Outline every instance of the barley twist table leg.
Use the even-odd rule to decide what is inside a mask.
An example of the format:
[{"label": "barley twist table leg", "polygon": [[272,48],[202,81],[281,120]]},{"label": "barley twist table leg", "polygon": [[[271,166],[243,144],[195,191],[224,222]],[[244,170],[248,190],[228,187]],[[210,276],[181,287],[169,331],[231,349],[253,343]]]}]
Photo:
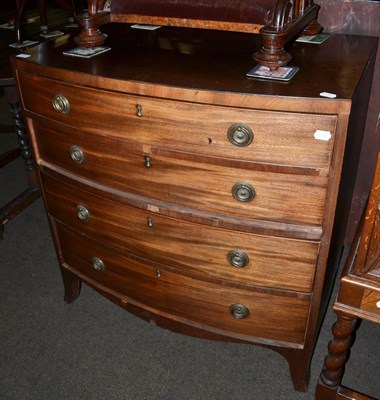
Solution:
[{"label": "barley twist table leg", "polygon": [[30,147],[26,131],[24,122],[21,114],[21,110],[20,106],[18,102],[10,104],[13,117],[14,124],[22,157],[23,157],[25,164],[25,169],[29,172],[34,170],[34,164],[32,151]]},{"label": "barley twist table leg", "polygon": [[332,331],[334,338],[328,345],[328,354],[324,362],[324,367],[320,375],[319,383],[317,387],[316,395],[316,399],[321,400],[326,400],[335,399],[335,395],[339,387],[344,371],[345,365],[348,359],[348,355],[352,342],[352,335],[355,330],[357,322],[357,318],[344,315],[338,314],[337,320],[333,326]]}]

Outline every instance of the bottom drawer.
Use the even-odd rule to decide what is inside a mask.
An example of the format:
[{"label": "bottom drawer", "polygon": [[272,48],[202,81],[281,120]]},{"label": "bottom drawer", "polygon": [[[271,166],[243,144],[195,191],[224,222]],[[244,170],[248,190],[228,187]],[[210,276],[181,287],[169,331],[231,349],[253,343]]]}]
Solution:
[{"label": "bottom drawer", "polygon": [[[169,271],[156,265],[151,265],[123,256],[109,248],[89,239],[59,223],[55,223],[64,264],[77,271],[99,284],[109,289],[120,293],[120,297],[127,297],[131,302],[135,301],[155,311],[171,315],[174,319],[179,317],[203,328],[246,340],[250,336],[302,345],[308,318],[310,301],[305,295],[298,299],[293,292],[290,296],[282,296],[271,293],[254,291],[195,279]],[[248,315],[243,315],[247,309]],[[234,309],[235,316],[231,315]]]}]

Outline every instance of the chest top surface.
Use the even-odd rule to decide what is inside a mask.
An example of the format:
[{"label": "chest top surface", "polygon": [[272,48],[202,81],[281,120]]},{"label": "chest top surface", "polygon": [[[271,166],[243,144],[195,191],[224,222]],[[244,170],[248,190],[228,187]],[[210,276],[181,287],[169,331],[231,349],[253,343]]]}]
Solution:
[{"label": "chest top surface", "polygon": [[119,24],[110,24],[103,29],[109,33],[109,38],[105,45],[111,47],[111,50],[89,59],[80,58],[63,55],[63,51],[77,47],[70,36],[60,37],[29,50],[31,57],[27,59],[16,59],[17,65],[31,72],[91,86],[123,90],[122,85],[127,81],[145,85],[160,85],[200,91],[224,92],[252,96],[256,95],[319,99],[319,101],[330,101],[320,97],[321,92],[333,93],[341,100],[351,99],[370,58],[376,53],[377,38],[345,35],[333,35],[321,45],[294,42],[291,49],[294,59],[290,65],[299,67],[298,73],[288,83],[247,78],[246,74],[256,65],[252,57],[252,49],[260,49],[260,38],[251,34],[165,27],[152,31],[146,31]]}]

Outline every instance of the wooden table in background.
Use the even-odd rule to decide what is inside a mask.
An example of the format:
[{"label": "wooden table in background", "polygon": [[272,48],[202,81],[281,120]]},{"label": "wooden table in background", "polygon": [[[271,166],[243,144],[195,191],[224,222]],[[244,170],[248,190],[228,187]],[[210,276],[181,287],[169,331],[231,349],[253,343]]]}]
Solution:
[{"label": "wooden table in background", "polygon": [[348,353],[353,341],[353,335],[356,328],[358,319],[363,319],[380,325],[380,158],[378,158],[375,176],[366,211],[362,218],[360,226],[353,244],[341,278],[338,296],[333,308],[337,315],[337,320],[332,329],[334,339],[330,342],[328,347],[329,353],[325,360],[324,367],[321,373],[316,393],[316,400],[354,399],[358,400],[373,399],[340,385],[343,375],[345,365],[348,359]]}]

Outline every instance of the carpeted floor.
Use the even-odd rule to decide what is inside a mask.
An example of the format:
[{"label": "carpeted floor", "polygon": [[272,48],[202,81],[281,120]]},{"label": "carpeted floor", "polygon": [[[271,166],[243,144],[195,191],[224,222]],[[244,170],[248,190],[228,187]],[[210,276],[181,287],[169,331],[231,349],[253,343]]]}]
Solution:
[{"label": "carpeted floor", "polygon": [[[233,344],[202,340],[171,333],[141,321],[84,286],[80,297],[72,306],[63,303],[63,286],[41,199],[39,199],[6,226],[3,239],[0,244],[0,400],[7,400],[162,400],[311,400],[331,335],[330,330],[335,319],[330,305],[317,345],[311,367],[310,387],[307,393],[294,393],[285,359],[273,351],[251,345]],[[380,398],[380,364],[379,327],[364,321],[359,330],[343,382],[346,385]],[[25,188],[26,182],[22,161],[18,159],[0,170],[0,207]],[[15,133],[0,135],[0,153],[16,142]],[[9,111],[4,99],[0,97],[0,123],[11,122]]]}]

